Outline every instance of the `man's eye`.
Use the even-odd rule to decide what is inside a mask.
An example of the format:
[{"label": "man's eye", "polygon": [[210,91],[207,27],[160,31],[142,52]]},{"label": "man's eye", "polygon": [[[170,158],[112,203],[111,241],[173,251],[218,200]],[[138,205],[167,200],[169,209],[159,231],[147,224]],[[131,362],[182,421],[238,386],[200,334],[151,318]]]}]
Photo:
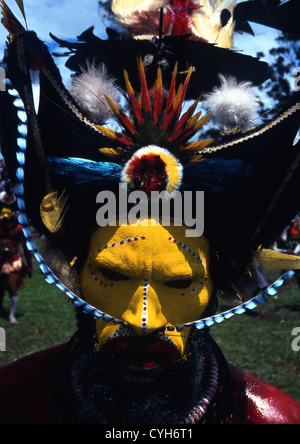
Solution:
[{"label": "man's eye", "polygon": [[175,280],[169,281],[164,283],[165,286],[172,288],[185,289],[189,287],[192,283],[193,282],[192,279],[177,279],[179,280]]},{"label": "man's eye", "polygon": [[99,270],[106,279],[113,281],[125,281],[129,280],[129,277],[115,271],[108,268],[100,268]]}]

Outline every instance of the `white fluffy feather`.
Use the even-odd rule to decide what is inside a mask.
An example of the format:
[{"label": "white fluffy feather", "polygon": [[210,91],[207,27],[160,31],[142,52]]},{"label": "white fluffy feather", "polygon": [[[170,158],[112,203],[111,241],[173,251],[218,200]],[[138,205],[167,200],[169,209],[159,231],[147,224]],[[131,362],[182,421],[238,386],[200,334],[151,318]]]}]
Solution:
[{"label": "white fluffy feather", "polygon": [[126,23],[130,23],[131,16],[136,13],[141,13],[147,11],[153,11],[158,9],[167,4],[167,0],[112,0],[112,10],[115,15],[121,22]]},{"label": "white fluffy feather", "polygon": [[237,79],[233,77],[229,77],[227,78],[220,74],[221,88],[215,88],[212,92],[206,96],[205,103],[208,107],[210,111],[225,130],[238,129],[244,130],[248,128],[252,122],[258,109],[259,103],[259,98],[255,95],[255,90],[251,82],[244,82],[238,83]]},{"label": "white fluffy feather", "polygon": [[104,96],[105,95],[109,96],[114,102],[119,103],[120,99],[120,95],[117,90],[113,85],[113,79],[108,75],[106,67],[103,65],[98,67],[93,64],[89,63],[79,76],[74,77],[70,88],[70,92],[75,100],[83,111],[87,113],[90,119],[97,123],[101,123],[108,119],[112,114]]}]

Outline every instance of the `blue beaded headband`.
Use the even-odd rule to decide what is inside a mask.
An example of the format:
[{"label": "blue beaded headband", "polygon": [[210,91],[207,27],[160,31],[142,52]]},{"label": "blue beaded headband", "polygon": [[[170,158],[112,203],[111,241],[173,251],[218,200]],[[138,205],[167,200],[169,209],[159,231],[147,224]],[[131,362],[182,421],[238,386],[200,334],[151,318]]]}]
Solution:
[{"label": "blue beaded headband", "polygon": [[[8,93],[15,99],[13,103],[17,110],[17,114],[19,121],[17,143],[19,151],[16,154],[18,165],[16,176],[19,182],[14,186],[14,191],[17,198],[17,202],[20,213],[18,215],[18,221],[23,227],[23,233],[26,239],[27,248],[32,252],[39,265],[40,269],[44,275],[47,283],[56,285],[66,296],[72,303],[75,308],[79,308],[82,312],[92,315],[94,319],[101,319],[106,322],[110,322],[126,324],[124,321],[114,318],[90,305],[65,287],[45,263],[43,257],[39,254],[36,246],[32,238],[26,214],[26,209],[24,199],[24,171],[27,143],[27,114],[25,110],[24,104],[20,97],[18,92],[12,87],[11,82],[7,80]],[[277,280],[265,290],[256,296],[244,303],[234,308],[216,315],[181,325],[167,327],[167,330],[172,331],[176,330],[181,331],[186,327],[194,326],[199,330],[222,322],[232,317],[237,314],[241,314],[248,310],[254,310],[259,304],[263,304],[267,302],[266,297],[273,296],[277,293],[277,289],[282,286],[284,282],[292,277],[296,273],[291,270],[286,272]]]}]

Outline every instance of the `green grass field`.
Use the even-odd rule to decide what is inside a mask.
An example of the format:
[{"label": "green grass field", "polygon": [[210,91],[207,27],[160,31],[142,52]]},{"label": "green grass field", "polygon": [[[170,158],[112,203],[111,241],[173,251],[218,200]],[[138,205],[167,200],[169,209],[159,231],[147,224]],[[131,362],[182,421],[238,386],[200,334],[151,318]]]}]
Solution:
[{"label": "green grass field", "polygon": [[[228,360],[235,365],[276,386],[294,398],[300,403],[300,352],[293,351],[291,345],[293,340],[292,331],[295,327],[300,327],[300,290],[295,279],[291,279],[288,283],[280,289],[277,298],[269,298],[269,303],[261,306],[249,314],[237,315],[233,318],[211,328],[212,335],[220,346]],[[0,367],[30,353],[68,341],[76,329],[76,321],[72,305],[66,301],[62,293],[54,286],[48,285],[38,269],[35,269],[33,279],[26,279],[26,288],[20,292],[19,304],[17,314],[20,324],[16,326],[11,326],[6,318],[0,318],[0,326],[6,330],[6,352],[0,352]],[[5,300],[5,306],[8,313],[8,296]]]}]

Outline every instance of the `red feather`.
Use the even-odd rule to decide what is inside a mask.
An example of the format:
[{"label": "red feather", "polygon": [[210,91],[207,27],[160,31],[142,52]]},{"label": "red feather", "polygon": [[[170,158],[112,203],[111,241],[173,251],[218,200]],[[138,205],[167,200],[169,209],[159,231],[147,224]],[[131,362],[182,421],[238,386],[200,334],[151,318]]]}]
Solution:
[{"label": "red feather", "polygon": [[154,102],[153,107],[153,114],[154,124],[158,124],[161,115],[163,99],[162,88],[162,73],[160,67],[157,72],[157,80],[155,86]]},{"label": "red feather", "polygon": [[193,71],[193,67],[191,67],[188,74],[186,78],[183,86],[178,89],[177,95],[174,101],[171,111],[166,115],[164,125],[164,129],[167,130],[171,124],[173,122],[177,119],[178,119],[181,112],[183,103],[185,99],[186,94],[188,85]]},{"label": "red feather", "polygon": [[171,84],[170,86],[168,98],[166,106],[166,115],[169,113],[172,106],[173,105],[176,93],[176,82],[178,67],[178,62],[176,62],[173,73]]},{"label": "red feather", "polygon": [[165,34],[172,32],[172,35],[176,36],[190,34],[191,32],[191,24],[192,26],[191,16],[194,11],[201,8],[202,6],[195,4],[193,0],[171,0],[168,5],[166,14],[164,16],[164,24],[165,22],[164,30]]},{"label": "red feather", "polygon": [[124,75],[126,87],[127,91],[134,117],[137,121],[140,124],[144,123],[144,120],[142,114],[141,107],[139,99],[135,97],[135,94],[131,84],[129,80],[128,72],[124,70]]},{"label": "red feather", "polygon": [[151,111],[151,104],[148,87],[147,84],[145,72],[142,60],[140,57],[138,61],[139,69],[141,88],[141,90],[142,108],[146,113]]}]

